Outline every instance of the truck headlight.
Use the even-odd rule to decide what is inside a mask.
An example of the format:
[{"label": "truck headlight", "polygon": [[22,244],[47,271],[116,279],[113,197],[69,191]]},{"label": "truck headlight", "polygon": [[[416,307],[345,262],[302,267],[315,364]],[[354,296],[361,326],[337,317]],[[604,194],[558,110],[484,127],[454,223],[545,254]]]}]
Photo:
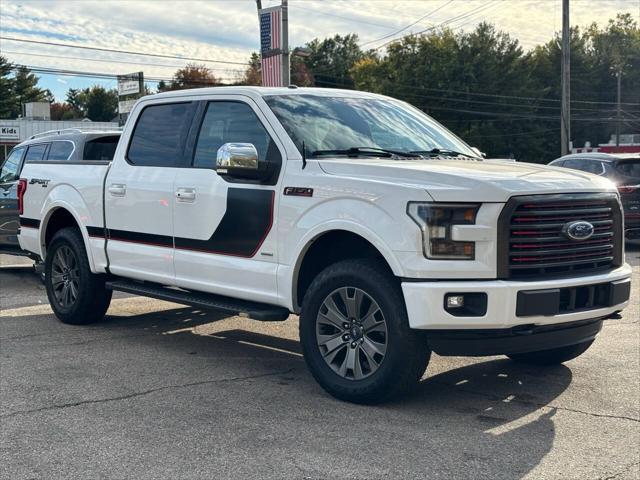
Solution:
[{"label": "truck headlight", "polygon": [[409,202],[407,208],[407,213],[420,228],[422,233],[424,256],[429,259],[446,260],[473,260],[475,256],[475,242],[463,241],[453,241],[451,237],[451,226],[456,225],[470,225],[475,224],[477,212],[480,206],[479,204],[456,204]]}]

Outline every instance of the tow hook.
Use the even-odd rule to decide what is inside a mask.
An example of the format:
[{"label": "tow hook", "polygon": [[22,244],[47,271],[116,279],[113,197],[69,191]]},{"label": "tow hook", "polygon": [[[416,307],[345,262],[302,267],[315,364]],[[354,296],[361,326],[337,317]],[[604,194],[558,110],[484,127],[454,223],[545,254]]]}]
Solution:
[{"label": "tow hook", "polygon": [[622,311],[616,311],[605,318],[605,320],[609,319],[618,320],[622,319],[622,317],[620,313]]}]

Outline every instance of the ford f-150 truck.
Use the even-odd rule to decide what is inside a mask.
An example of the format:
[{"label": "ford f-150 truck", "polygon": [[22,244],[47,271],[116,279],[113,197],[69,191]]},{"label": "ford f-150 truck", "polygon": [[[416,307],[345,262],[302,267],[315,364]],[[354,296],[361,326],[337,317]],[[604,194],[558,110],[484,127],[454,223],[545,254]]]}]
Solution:
[{"label": "ford f-150 truck", "polygon": [[409,389],[424,373],[431,354],[480,356],[504,354],[516,361],[540,365],[560,363],[575,358],[590,348],[604,321],[628,305],[631,269],[624,261],[623,220],[618,193],[609,180],[583,172],[531,164],[484,160],[467,144],[419,110],[403,102],[374,94],[330,89],[223,87],[171,92],[141,98],[131,112],[112,161],[73,162],[57,165],[26,161],[20,180],[20,246],[44,260],[48,298],[55,315],[65,323],[85,324],[103,319],[114,290],[218,309],[264,321],[285,320],[291,312],[299,314],[300,341],[308,368],[323,388],[338,398],[361,403],[380,402]]}]

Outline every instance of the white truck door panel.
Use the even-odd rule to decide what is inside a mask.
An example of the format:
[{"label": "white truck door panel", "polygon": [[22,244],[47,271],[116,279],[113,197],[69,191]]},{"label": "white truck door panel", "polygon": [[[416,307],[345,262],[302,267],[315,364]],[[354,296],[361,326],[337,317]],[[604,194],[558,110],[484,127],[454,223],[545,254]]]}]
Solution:
[{"label": "white truck door panel", "polygon": [[105,210],[109,236],[107,249],[111,273],[147,280],[160,281],[172,280],[174,276],[172,231],[173,225],[173,216],[171,201],[175,169],[158,167],[135,167],[127,165],[119,168],[112,168],[107,178],[105,197]]},{"label": "white truck door panel", "polygon": [[265,128],[259,111],[244,100],[224,96],[208,104],[193,153],[193,167],[176,169],[173,197],[176,282],[178,286],[257,301],[274,302],[277,298],[276,272],[277,268],[275,213],[277,205],[276,185],[266,185],[235,180],[231,182],[216,173],[214,169],[217,149],[225,143],[241,142],[255,144],[262,162],[272,155],[281,161],[280,152]]},{"label": "white truck door panel", "polygon": [[173,237],[173,209],[174,181],[177,169],[184,161],[184,148],[195,109],[195,102],[174,102],[168,103],[151,103],[142,109],[132,130],[130,143],[126,152],[119,150],[105,183],[105,211],[109,237],[107,251],[112,273],[138,279],[173,284],[175,279]]}]

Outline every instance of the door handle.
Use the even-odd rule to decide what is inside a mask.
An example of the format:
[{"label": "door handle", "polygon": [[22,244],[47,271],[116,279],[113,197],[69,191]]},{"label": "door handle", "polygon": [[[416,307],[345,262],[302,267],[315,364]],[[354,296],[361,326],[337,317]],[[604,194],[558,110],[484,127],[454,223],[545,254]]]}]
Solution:
[{"label": "door handle", "polygon": [[124,197],[126,193],[126,185],[122,184],[113,184],[108,187],[108,189],[109,193],[113,196],[120,197]]},{"label": "door handle", "polygon": [[196,192],[195,188],[178,188],[175,193],[175,195],[178,201],[191,202],[195,200],[196,196]]}]

